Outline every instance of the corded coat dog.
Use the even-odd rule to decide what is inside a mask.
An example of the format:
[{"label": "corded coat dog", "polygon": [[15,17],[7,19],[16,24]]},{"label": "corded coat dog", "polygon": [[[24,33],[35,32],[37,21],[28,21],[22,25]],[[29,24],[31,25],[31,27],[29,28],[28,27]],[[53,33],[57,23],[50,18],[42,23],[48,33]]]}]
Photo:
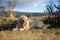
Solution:
[{"label": "corded coat dog", "polygon": [[21,15],[16,26],[17,29],[20,30],[27,30],[31,28],[40,28],[38,29],[42,28],[46,28],[50,26],[50,24],[46,24],[42,21],[36,20],[29,20],[27,16],[23,15]]}]

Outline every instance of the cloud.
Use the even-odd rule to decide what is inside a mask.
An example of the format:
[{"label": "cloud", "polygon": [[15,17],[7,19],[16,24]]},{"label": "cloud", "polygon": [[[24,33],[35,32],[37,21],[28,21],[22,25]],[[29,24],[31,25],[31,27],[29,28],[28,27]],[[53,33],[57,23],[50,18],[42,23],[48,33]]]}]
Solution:
[{"label": "cloud", "polygon": [[47,4],[42,4],[41,7],[46,7]]},{"label": "cloud", "polygon": [[18,6],[21,6],[19,7],[23,6],[27,6],[36,7],[41,3],[45,1],[46,0],[18,0]]},{"label": "cloud", "polygon": [[[17,0],[17,6],[20,7],[36,7],[40,5],[42,4],[40,3],[47,1],[45,0]],[[10,1],[14,1],[12,0],[2,0],[5,2]]]},{"label": "cloud", "polygon": [[34,4],[33,7],[38,7],[38,5],[36,4]]}]

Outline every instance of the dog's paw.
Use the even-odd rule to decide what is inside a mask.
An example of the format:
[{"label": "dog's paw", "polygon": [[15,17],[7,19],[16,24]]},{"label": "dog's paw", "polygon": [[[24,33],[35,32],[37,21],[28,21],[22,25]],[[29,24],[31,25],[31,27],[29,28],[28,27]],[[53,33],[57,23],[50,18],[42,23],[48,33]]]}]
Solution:
[{"label": "dog's paw", "polygon": [[20,28],[19,31],[23,31],[24,29],[25,28]]}]

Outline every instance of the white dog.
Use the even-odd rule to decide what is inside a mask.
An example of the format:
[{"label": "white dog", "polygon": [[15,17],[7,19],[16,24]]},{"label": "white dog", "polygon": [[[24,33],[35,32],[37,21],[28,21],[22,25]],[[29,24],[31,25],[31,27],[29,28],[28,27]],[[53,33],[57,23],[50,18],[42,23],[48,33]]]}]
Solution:
[{"label": "white dog", "polygon": [[47,25],[42,22],[44,21],[33,20],[29,20],[27,16],[23,15],[22,16],[21,15],[19,19],[16,27],[20,30],[27,30],[31,28],[46,28],[50,26],[48,23]]}]

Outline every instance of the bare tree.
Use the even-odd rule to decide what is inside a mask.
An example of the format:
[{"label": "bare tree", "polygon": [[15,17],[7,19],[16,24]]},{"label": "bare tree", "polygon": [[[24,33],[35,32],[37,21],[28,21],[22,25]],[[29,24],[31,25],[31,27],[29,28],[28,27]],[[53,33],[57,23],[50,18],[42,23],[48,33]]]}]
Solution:
[{"label": "bare tree", "polygon": [[4,16],[5,11],[5,7],[6,6],[2,5],[2,1],[4,0],[0,0],[0,15],[3,16]]},{"label": "bare tree", "polygon": [[49,4],[46,5],[46,8],[49,14],[49,23],[51,23],[50,20],[51,22],[50,16],[53,16],[54,12],[53,1],[49,1]]},{"label": "bare tree", "polygon": [[[49,5],[48,3],[46,7],[49,14],[49,21],[47,21],[51,24],[53,25],[51,26],[57,26],[60,25],[60,0],[58,1],[58,5],[54,4],[51,0],[49,3]],[[50,17],[52,14],[52,18],[54,14],[55,17],[51,19]],[[56,9],[58,10],[54,11],[56,7]],[[58,25],[56,25],[56,24],[57,24]]]},{"label": "bare tree", "polygon": [[59,5],[54,4],[54,6],[57,10],[56,11],[58,18],[57,17],[58,21],[58,25],[59,24],[60,18],[60,0],[58,0],[58,3]]},{"label": "bare tree", "polygon": [[7,14],[11,16],[9,17],[13,16],[14,17],[16,16],[12,13],[14,13],[13,10],[16,6],[18,1],[19,0],[8,0],[7,2],[8,6],[7,4],[8,9],[9,13],[8,11],[9,14]]},{"label": "bare tree", "polygon": [[9,10],[10,11],[12,11],[15,7],[17,3],[17,0],[11,0],[13,1],[9,1],[7,2]]}]

